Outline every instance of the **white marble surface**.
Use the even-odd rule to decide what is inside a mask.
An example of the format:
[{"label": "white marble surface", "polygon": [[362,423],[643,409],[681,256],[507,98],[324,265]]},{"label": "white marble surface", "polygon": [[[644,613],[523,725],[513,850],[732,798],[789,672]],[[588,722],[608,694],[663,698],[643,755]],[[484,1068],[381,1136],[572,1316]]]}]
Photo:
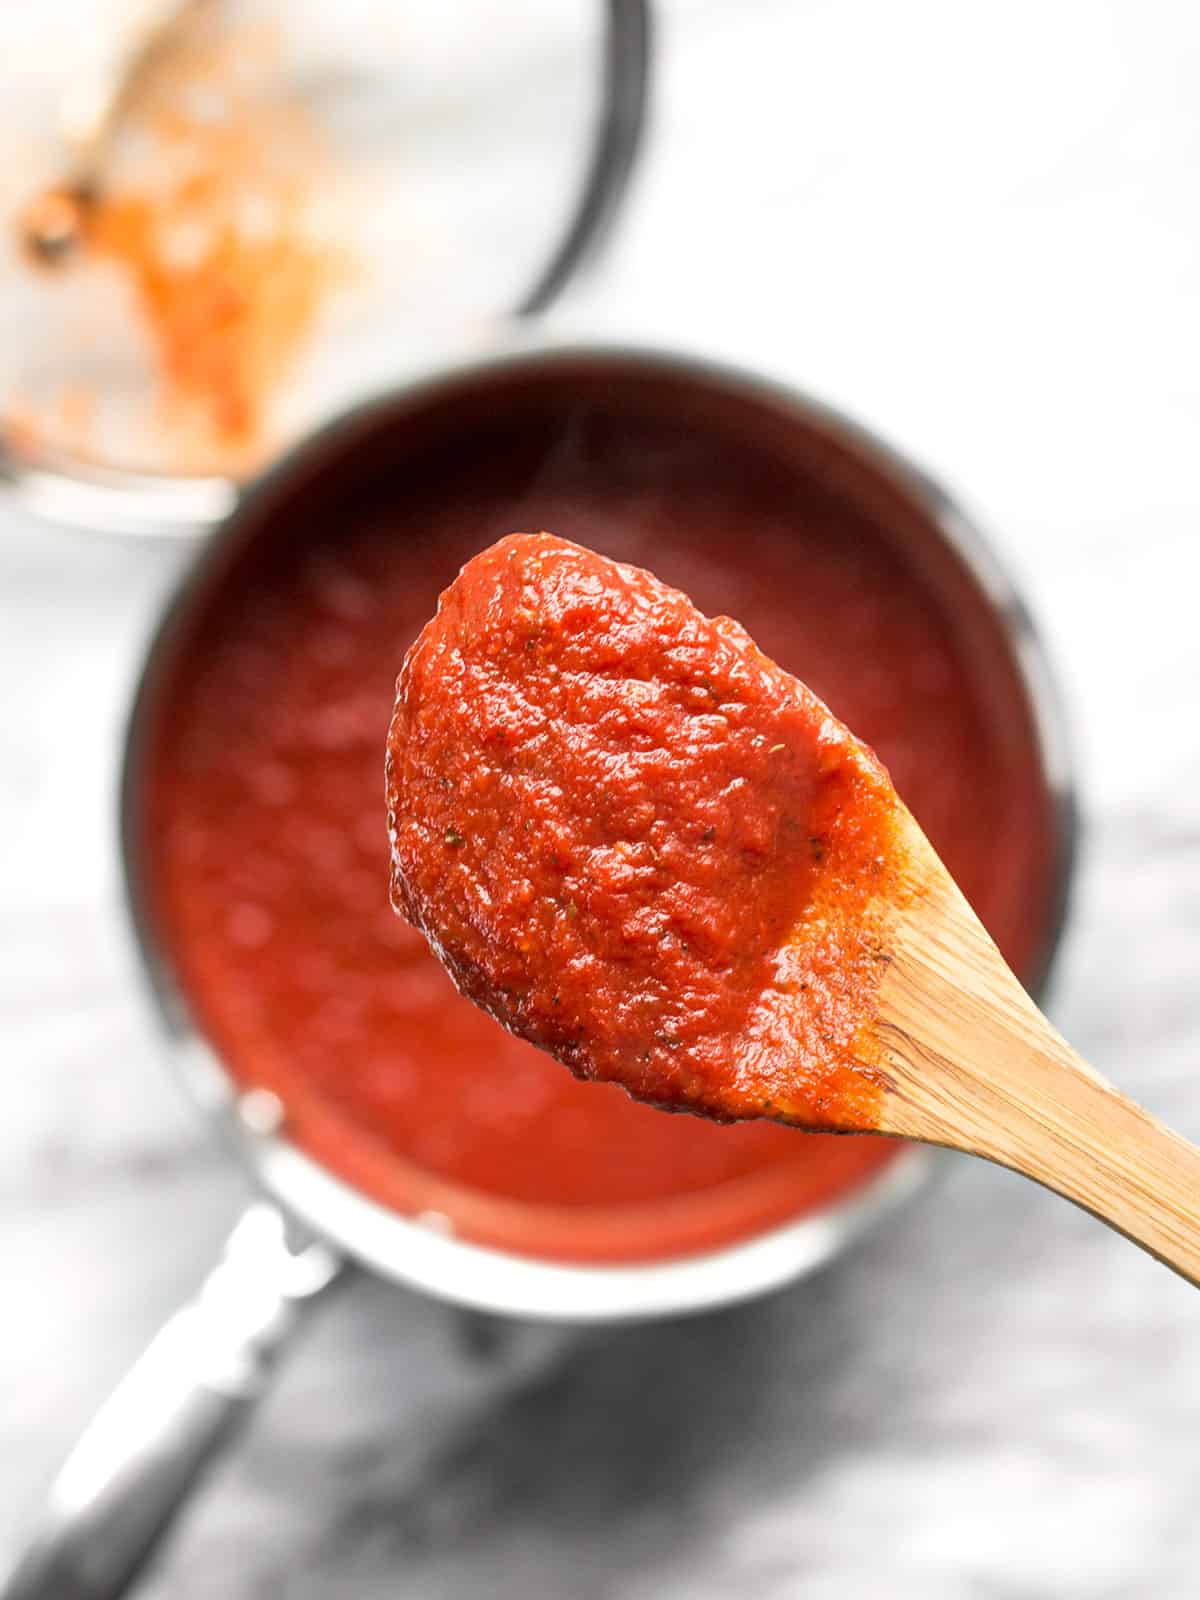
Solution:
[{"label": "white marble surface", "polygon": [[[1084,785],[1087,839],[1054,1016],[1098,1066],[1193,1136],[1200,1136],[1200,467],[1200,9],[1179,0],[1028,0],[986,9],[944,0],[667,0],[654,142],[620,240],[566,314],[574,321],[734,355],[835,399],[920,456],[973,504],[1024,581],[1064,677]],[[440,1308],[364,1279],[328,1307],[236,1456],[224,1466],[143,1588],[148,1600],[379,1600],[386,1596],[661,1600],[661,1596],[895,1600],[1181,1600],[1195,1594],[1200,1545],[1195,1492],[1200,1413],[1200,1301],[1182,1283],[1079,1213],[1007,1174],[958,1160],[939,1188],[820,1279],[735,1313],[572,1340],[469,1341]],[[0,512],[0,1050],[6,1093],[0,1139],[0,1557],[80,1423],[206,1262],[242,1199],[239,1177],[182,1105],[162,1071],[119,907],[112,796],[120,727],[139,652],[180,554],[50,534]]]}]

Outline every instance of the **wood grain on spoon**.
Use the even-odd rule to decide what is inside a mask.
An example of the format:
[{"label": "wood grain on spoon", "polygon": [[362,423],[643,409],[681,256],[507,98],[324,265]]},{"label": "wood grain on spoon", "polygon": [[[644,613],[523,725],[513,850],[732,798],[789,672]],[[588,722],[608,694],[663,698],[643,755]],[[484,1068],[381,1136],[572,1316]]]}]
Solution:
[{"label": "wood grain on spoon", "polygon": [[1200,1281],[1200,1153],[1112,1088],[1068,1047],[1024,993],[872,754],[808,689],[760,653],[738,624],[702,616],[685,597],[649,575],[547,535],[513,535],[469,562],[404,660],[388,744],[387,775],[393,904],[424,931],[461,990],[504,1024],[587,1078],[614,1081],[648,1103],[725,1120],[765,1117],[811,1130],[885,1133],[967,1150],[1023,1172],[1095,1213],[1194,1282]]}]

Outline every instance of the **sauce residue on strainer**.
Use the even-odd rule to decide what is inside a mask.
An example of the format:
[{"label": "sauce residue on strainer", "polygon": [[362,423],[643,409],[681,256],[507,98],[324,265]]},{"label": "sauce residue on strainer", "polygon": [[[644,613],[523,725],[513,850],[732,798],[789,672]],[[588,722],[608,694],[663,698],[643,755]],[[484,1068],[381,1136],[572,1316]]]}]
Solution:
[{"label": "sauce residue on strainer", "polygon": [[[187,464],[227,469],[250,465],[268,446],[272,404],[302,354],[333,291],[353,277],[352,261],[327,211],[333,184],[330,160],[316,120],[286,79],[278,41],[266,28],[226,30],[205,16],[163,58],[126,111],[104,165],[102,185],[81,209],[83,257],[116,272],[149,344],[160,423]],[[73,383],[70,403],[17,407],[28,432],[89,454],[89,407],[79,405],[79,383]]]}]

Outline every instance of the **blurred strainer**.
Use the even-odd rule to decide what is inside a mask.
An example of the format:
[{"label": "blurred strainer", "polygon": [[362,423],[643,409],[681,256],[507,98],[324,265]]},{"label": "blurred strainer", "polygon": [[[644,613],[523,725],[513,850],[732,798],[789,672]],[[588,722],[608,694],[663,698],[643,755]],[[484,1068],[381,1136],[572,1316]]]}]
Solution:
[{"label": "blurred strainer", "polygon": [[232,509],[239,483],[333,411],[549,305],[608,227],[627,184],[644,121],[649,55],[647,0],[420,0],[392,7],[354,0],[149,0],[44,0],[35,8],[15,8],[0,26],[0,125],[16,158],[0,176],[0,479],[44,517],[105,532],[186,535],[205,531]]}]

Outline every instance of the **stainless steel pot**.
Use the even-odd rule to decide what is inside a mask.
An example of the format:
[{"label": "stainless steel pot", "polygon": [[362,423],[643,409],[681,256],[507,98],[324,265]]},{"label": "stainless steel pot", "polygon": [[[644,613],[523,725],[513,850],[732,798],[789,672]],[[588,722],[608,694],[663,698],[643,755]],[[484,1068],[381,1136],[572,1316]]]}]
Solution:
[{"label": "stainless steel pot", "polygon": [[703,1255],[635,1266],[553,1264],[471,1244],[380,1205],[330,1173],[289,1140],[278,1101],[263,1091],[242,1092],[189,1024],[186,1003],[146,917],[136,808],[145,729],[158,675],[182,619],[224,562],[305,492],[325,467],[370,442],[412,427],[421,416],[466,391],[502,406],[523,383],[557,384],[569,396],[577,373],[613,385],[639,374],[748,409],[816,443],[824,459],[842,462],[916,521],[1000,632],[1029,714],[1056,828],[1053,882],[1048,887],[1038,986],[1044,985],[1062,928],[1075,845],[1075,812],[1067,748],[1052,679],[1027,611],[977,531],[945,493],[880,441],[821,404],[750,375],[674,356],[541,345],[447,371],[369,402],[309,440],[239,498],[174,600],[149,651],[129,727],[124,770],[122,849],[131,908],[145,967],[170,1040],[171,1058],[187,1092],[229,1143],[263,1194],[233,1231],[221,1260],[192,1303],[173,1318],[92,1424],[54,1486],[45,1525],[4,1592],[10,1600],[93,1600],[122,1593],[210,1457],[228,1439],[268,1380],[272,1362],[347,1260],[458,1305],[505,1316],[583,1322],[652,1317],[721,1306],[793,1280],[836,1254],[916,1188],[931,1169],[929,1153],[912,1146],[872,1181],[814,1214]]}]

